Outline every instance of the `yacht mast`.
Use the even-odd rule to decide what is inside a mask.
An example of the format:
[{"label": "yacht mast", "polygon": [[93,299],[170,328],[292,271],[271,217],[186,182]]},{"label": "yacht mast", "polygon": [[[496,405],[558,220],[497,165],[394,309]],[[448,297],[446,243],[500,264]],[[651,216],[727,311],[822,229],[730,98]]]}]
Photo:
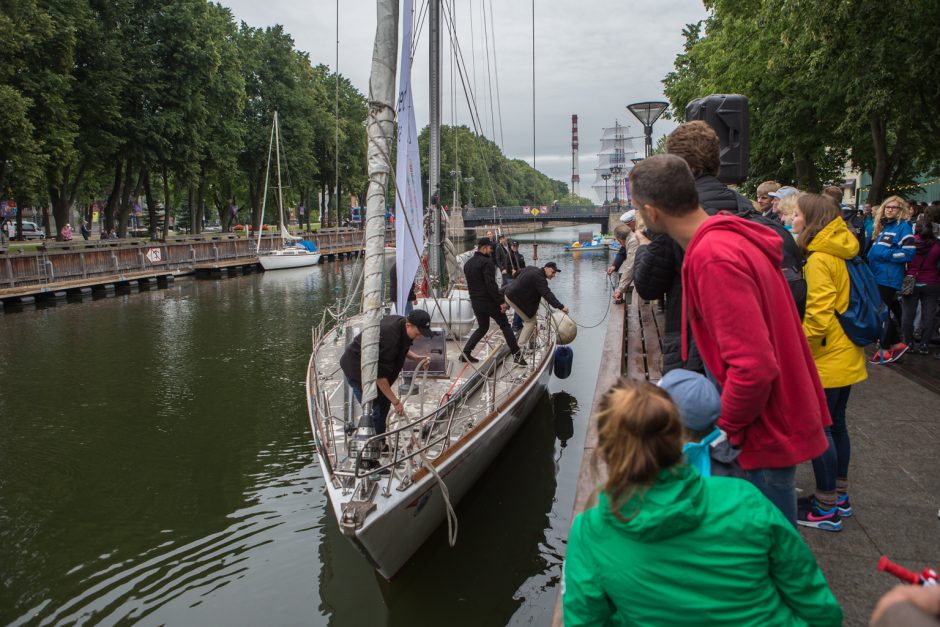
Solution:
[{"label": "yacht mast", "polygon": [[440,0],[430,0],[428,16],[429,24],[430,54],[429,73],[430,87],[429,126],[429,183],[430,209],[432,213],[432,234],[429,250],[429,275],[431,288],[436,295],[440,295],[441,263],[441,226],[440,203],[440,142],[441,108],[440,66],[441,62],[440,33]]},{"label": "yacht mast", "polygon": [[395,129],[395,77],[397,61],[397,46],[399,9],[397,0],[380,0],[377,4],[377,23],[369,90],[369,112],[367,124],[369,184],[367,194],[366,239],[363,296],[362,307],[365,321],[362,330],[361,378],[362,382],[363,422],[359,426],[371,428],[371,405],[377,394],[376,383],[382,299],[385,223],[385,192],[391,167],[391,142]]}]

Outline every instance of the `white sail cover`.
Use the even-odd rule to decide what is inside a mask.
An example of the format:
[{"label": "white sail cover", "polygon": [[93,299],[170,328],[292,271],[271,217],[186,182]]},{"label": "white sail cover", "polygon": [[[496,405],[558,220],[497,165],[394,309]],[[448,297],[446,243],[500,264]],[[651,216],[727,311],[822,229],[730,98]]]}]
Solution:
[{"label": "white sail cover", "polygon": [[368,144],[369,184],[367,195],[366,238],[362,310],[364,315],[361,343],[362,347],[361,364],[362,400],[364,407],[377,397],[376,377],[378,361],[382,298],[385,224],[385,191],[391,168],[390,163],[391,140],[394,132],[395,72],[397,58],[398,1],[377,2],[377,24],[369,91],[370,106],[367,127]]},{"label": "white sail cover", "polygon": [[425,247],[423,221],[423,199],[418,138],[411,86],[411,68],[413,60],[411,53],[413,0],[404,0],[404,15],[401,44],[401,67],[397,108],[398,127],[396,173],[396,258],[397,280],[396,309],[400,314],[404,312],[408,295],[415,278],[420,262],[420,256]]}]

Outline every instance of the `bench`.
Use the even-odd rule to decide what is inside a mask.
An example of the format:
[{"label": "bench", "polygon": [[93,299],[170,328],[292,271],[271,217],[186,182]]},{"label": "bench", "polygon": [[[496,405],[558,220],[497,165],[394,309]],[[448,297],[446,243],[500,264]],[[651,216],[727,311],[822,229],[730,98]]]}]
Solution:
[{"label": "bench", "polygon": [[658,301],[646,302],[634,290],[630,295],[630,300],[626,304],[624,337],[625,341],[623,372],[628,378],[649,381],[656,384],[662,377],[663,362],[662,347],[662,337],[665,332],[664,314],[659,310]]}]

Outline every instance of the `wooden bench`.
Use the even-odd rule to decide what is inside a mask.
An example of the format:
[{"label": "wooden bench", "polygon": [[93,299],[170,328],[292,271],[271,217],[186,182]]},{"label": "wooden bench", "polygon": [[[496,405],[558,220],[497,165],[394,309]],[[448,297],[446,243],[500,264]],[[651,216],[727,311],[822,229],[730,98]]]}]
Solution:
[{"label": "wooden bench", "polygon": [[629,302],[625,305],[626,309],[624,334],[625,342],[623,372],[629,378],[649,381],[655,383],[662,378],[663,361],[662,348],[662,337],[665,332],[664,314],[659,310],[658,301],[645,302],[635,291],[631,293]]}]

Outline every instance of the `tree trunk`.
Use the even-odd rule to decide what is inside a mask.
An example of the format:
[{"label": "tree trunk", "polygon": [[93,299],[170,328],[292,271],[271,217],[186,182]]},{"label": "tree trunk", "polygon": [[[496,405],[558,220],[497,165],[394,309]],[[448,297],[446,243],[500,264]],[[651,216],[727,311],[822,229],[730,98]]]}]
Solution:
[{"label": "tree trunk", "polygon": [[887,141],[886,125],[880,116],[873,113],[870,120],[870,125],[875,156],[875,168],[872,174],[872,181],[866,201],[875,205],[880,204],[886,196],[886,192],[890,168]]},{"label": "tree trunk", "polygon": [[195,202],[195,188],[191,183],[188,187],[188,205],[190,220],[190,234],[196,234],[197,232]]},{"label": "tree trunk", "polygon": [[151,240],[157,240],[157,223],[156,202],[154,197],[150,180],[150,168],[145,166],[143,173],[143,183],[146,200],[148,207],[148,219],[149,227],[148,229]]},{"label": "tree trunk", "polygon": [[198,228],[197,233],[202,233],[205,214],[205,206],[204,208],[206,186],[207,182],[205,174],[205,168],[203,167],[200,173],[200,180],[198,188],[195,209]]},{"label": "tree trunk", "polygon": [[264,176],[263,172],[259,172],[254,185],[249,184],[249,192],[251,196],[252,207],[251,210],[251,224],[256,234],[260,232],[262,218],[261,211],[262,204],[264,203]]},{"label": "tree trunk", "polygon": [[166,241],[168,237],[168,233],[171,220],[171,203],[170,190],[168,182],[168,170],[166,165],[164,162],[162,169],[162,179],[164,195],[164,210],[163,233],[163,241]]},{"label": "tree trunk", "polygon": [[106,207],[104,209],[104,222],[103,229],[105,233],[109,233],[111,229],[115,227],[115,219],[117,215],[122,183],[122,161],[119,157],[116,162],[112,189],[107,201]]},{"label": "tree trunk", "polygon": [[794,161],[797,188],[807,191],[817,193],[821,190],[821,186],[817,174],[814,162],[810,156],[803,154],[797,154]]},{"label": "tree trunk", "polygon": [[126,237],[127,233],[127,226],[130,209],[130,200],[133,189],[131,185],[132,171],[132,159],[129,157],[126,162],[124,177],[118,216],[117,233],[120,238]]}]

